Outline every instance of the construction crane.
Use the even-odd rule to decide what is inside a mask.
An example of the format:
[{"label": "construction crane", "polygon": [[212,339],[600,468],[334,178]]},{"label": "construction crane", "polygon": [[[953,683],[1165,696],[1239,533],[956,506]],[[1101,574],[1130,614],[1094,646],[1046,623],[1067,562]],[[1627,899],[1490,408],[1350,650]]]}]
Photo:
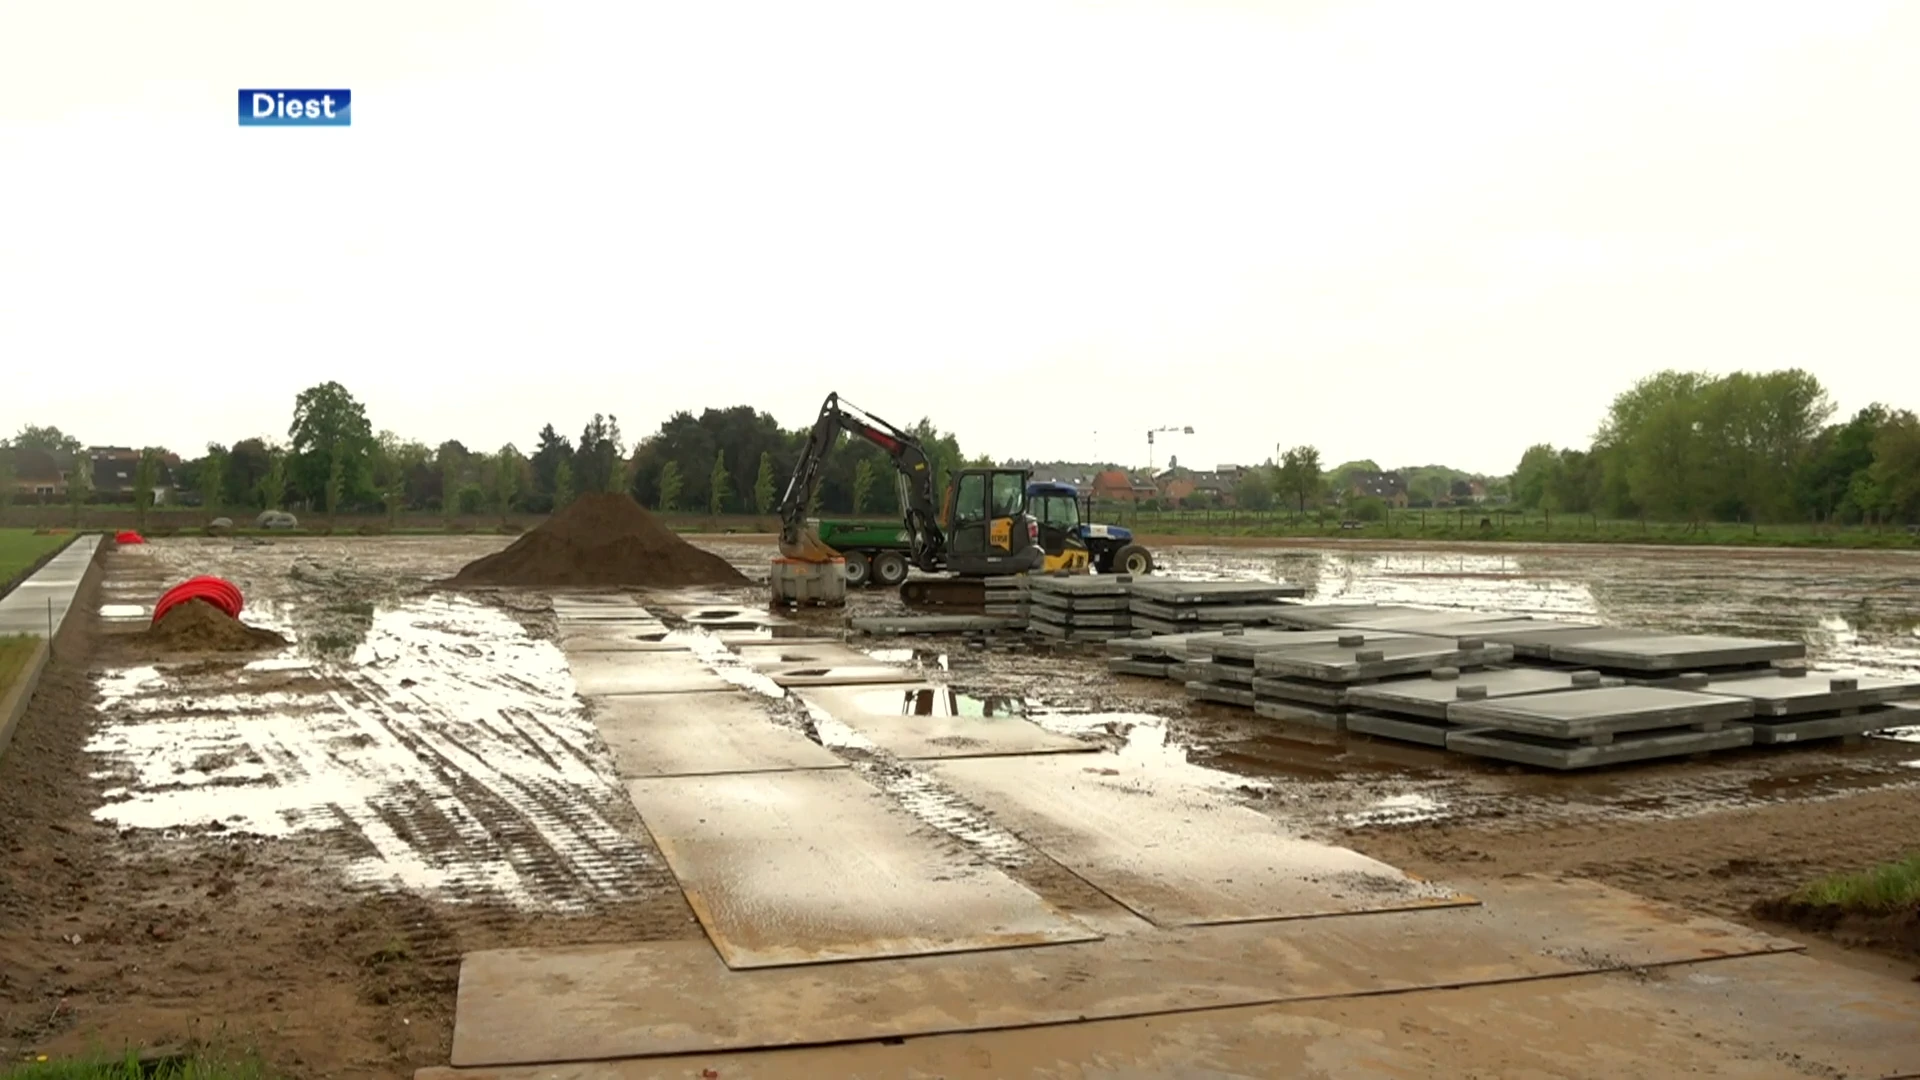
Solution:
[{"label": "construction crane", "polygon": [[1190,426],[1164,426],[1159,428],[1151,429],[1147,433],[1147,440],[1149,448],[1149,471],[1153,469],[1154,447],[1156,435],[1162,433],[1179,433],[1189,435],[1194,434],[1194,429]]},{"label": "construction crane", "polygon": [[1063,550],[1052,555],[1042,541],[1039,522],[1026,510],[1030,470],[1012,467],[956,469],[942,503],[938,500],[937,478],[922,445],[911,434],[829,393],[779,503],[781,556],[807,562],[823,562],[841,557],[807,520],[807,509],[817,491],[825,459],[843,431],[884,450],[894,465],[907,545],[906,556],[915,569],[947,577],[901,580],[901,598],[910,605],[973,606],[985,603],[984,577],[1064,568],[1084,571],[1088,564],[1087,548],[1076,537],[1052,543]]}]

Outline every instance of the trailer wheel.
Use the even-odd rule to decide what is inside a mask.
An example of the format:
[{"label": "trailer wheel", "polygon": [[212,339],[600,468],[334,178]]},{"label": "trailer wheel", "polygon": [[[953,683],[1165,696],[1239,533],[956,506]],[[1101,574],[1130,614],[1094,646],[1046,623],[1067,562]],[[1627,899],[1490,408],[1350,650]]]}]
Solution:
[{"label": "trailer wheel", "polygon": [[844,553],[846,565],[846,583],[849,588],[861,588],[867,586],[871,579],[871,566],[869,558],[864,552],[849,551]]},{"label": "trailer wheel", "polygon": [[871,575],[874,583],[886,587],[898,586],[907,579],[910,568],[906,558],[898,552],[882,551],[872,558]]},{"label": "trailer wheel", "polygon": [[1128,544],[1113,555],[1112,564],[1116,572],[1137,576],[1144,576],[1150,574],[1154,568],[1152,557],[1148,549],[1136,544]]}]

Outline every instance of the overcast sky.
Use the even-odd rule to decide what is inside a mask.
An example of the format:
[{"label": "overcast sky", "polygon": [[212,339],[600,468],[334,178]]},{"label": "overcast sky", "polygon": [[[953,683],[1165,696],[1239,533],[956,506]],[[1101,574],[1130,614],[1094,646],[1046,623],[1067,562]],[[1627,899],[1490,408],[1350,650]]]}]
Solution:
[{"label": "overcast sky", "polygon": [[[1148,428],[1192,425],[1157,448],[1198,466],[1266,459],[1277,444],[1316,443],[1324,457],[1508,472],[1529,443],[1586,444],[1611,396],[1655,369],[1809,367],[1847,411],[1877,399],[1920,408],[1920,3],[1724,3],[901,3],[118,3],[48,0],[0,5],[0,432],[51,422],[91,443],[172,447],[284,433],[297,390],[333,378],[365,401],[374,425],[423,440],[528,447],[545,421],[573,434],[596,409],[616,413],[631,437],[679,410],[748,402],[798,426],[830,390],[902,424],[926,414],[976,452],[1006,457],[1145,459]],[[351,129],[238,128],[234,94],[241,88],[351,88]]]}]

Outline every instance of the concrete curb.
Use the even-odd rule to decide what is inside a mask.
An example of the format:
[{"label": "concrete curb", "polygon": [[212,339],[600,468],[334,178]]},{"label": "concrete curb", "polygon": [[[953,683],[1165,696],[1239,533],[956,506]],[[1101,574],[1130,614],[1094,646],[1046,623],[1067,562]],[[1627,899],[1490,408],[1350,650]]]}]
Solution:
[{"label": "concrete curb", "polygon": [[103,537],[75,591],[73,600],[52,638],[42,638],[36,646],[16,682],[0,696],[0,756],[3,756],[31,702],[45,668],[56,656],[63,657],[70,654],[97,599],[103,572],[103,555],[113,546],[109,537]]}]

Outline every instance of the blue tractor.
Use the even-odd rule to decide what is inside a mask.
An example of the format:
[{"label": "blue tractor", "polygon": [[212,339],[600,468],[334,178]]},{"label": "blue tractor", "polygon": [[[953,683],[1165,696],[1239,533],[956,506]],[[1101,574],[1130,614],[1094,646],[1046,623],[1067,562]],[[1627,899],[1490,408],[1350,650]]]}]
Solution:
[{"label": "blue tractor", "polygon": [[[1086,547],[1093,570],[1103,574],[1148,575],[1154,570],[1154,563],[1149,549],[1134,542],[1131,531],[1121,526],[1089,523],[1083,520],[1083,503],[1078,491],[1071,485],[1054,482],[1032,482],[1027,486],[1028,512],[1038,520],[1041,546],[1052,555],[1057,547],[1065,547],[1068,537],[1076,537]],[[1089,517],[1091,509],[1090,496],[1084,504]]]}]

